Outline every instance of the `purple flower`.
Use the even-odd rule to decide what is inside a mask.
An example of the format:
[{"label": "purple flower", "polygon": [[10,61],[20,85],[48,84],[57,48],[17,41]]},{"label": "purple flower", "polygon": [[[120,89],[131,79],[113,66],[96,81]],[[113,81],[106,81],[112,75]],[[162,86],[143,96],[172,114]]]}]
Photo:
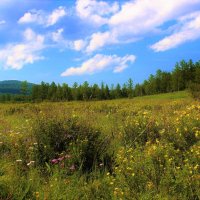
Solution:
[{"label": "purple flower", "polygon": [[52,159],[51,162],[52,164],[56,164],[60,162],[59,161],[58,159]]},{"label": "purple flower", "polygon": [[64,160],[65,157],[61,157],[57,159],[59,162],[63,160]]}]

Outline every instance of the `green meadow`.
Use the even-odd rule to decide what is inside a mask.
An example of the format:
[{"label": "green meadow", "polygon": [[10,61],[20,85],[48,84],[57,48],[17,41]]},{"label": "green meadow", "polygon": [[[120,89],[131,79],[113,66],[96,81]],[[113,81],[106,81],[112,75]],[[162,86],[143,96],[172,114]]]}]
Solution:
[{"label": "green meadow", "polygon": [[148,200],[152,199],[161,200],[200,200],[200,176],[199,172],[200,154],[200,103],[190,97],[189,92],[178,92],[116,100],[94,101],[53,102],[31,103],[0,103],[0,199],[5,200],[31,199],[42,200],[72,200],[76,199],[93,200],[97,199],[114,200],[141,200]]}]

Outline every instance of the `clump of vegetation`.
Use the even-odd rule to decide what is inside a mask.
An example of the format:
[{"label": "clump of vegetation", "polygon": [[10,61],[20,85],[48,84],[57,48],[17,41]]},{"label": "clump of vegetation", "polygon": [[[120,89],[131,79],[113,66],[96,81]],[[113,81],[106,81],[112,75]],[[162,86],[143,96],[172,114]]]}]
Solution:
[{"label": "clump of vegetation", "polygon": [[200,100],[200,84],[198,83],[191,83],[189,89],[189,90],[191,94],[194,99]]},{"label": "clump of vegetation", "polygon": [[65,119],[59,118],[58,116],[50,117],[45,116],[43,115],[37,119],[34,125],[33,134],[35,141],[35,147],[34,154],[36,162],[39,166],[44,165],[49,162],[53,164],[64,163],[60,161],[71,160],[71,164],[72,168],[77,169],[83,172],[90,172],[94,169],[100,165],[107,167],[112,165],[108,160],[112,161],[111,155],[108,155],[108,149],[110,144],[110,140],[108,137],[104,138],[100,131],[95,129],[88,125],[83,123],[76,117]]}]

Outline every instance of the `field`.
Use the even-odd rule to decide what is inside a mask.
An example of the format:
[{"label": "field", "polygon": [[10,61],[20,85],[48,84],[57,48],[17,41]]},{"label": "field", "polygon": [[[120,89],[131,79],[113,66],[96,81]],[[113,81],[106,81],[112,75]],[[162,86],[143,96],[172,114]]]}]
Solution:
[{"label": "field", "polygon": [[86,102],[68,102],[52,103],[48,102],[33,104],[29,103],[13,104],[0,104],[0,199],[6,200],[21,199],[44,199],[48,200],[75,199],[109,199],[127,199],[146,200],[155,199],[166,200],[170,199],[175,200],[200,200],[200,176],[199,172],[200,154],[200,103],[192,99],[187,92],[172,93],[127,99]]}]

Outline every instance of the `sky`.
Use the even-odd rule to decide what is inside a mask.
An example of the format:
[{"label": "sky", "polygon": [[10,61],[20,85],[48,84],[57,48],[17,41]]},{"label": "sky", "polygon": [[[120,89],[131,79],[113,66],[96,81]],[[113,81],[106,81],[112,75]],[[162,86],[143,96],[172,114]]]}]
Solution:
[{"label": "sky", "polygon": [[0,80],[26,80],[33,83],[47,82],[66,83],[71,85],[75,82],[82,83],[87,80],[90,84],[103,82],[108,84],[117,83],[123,84],[131,77],[135,83],[140,83],[149,77],[150,74],[155,74],[158,69],[165,71],[171,71],[176,63],[183,59],[187,61],[191,59],[195,62],[200,60],[200,0],[41,0],[0,0]]}]

